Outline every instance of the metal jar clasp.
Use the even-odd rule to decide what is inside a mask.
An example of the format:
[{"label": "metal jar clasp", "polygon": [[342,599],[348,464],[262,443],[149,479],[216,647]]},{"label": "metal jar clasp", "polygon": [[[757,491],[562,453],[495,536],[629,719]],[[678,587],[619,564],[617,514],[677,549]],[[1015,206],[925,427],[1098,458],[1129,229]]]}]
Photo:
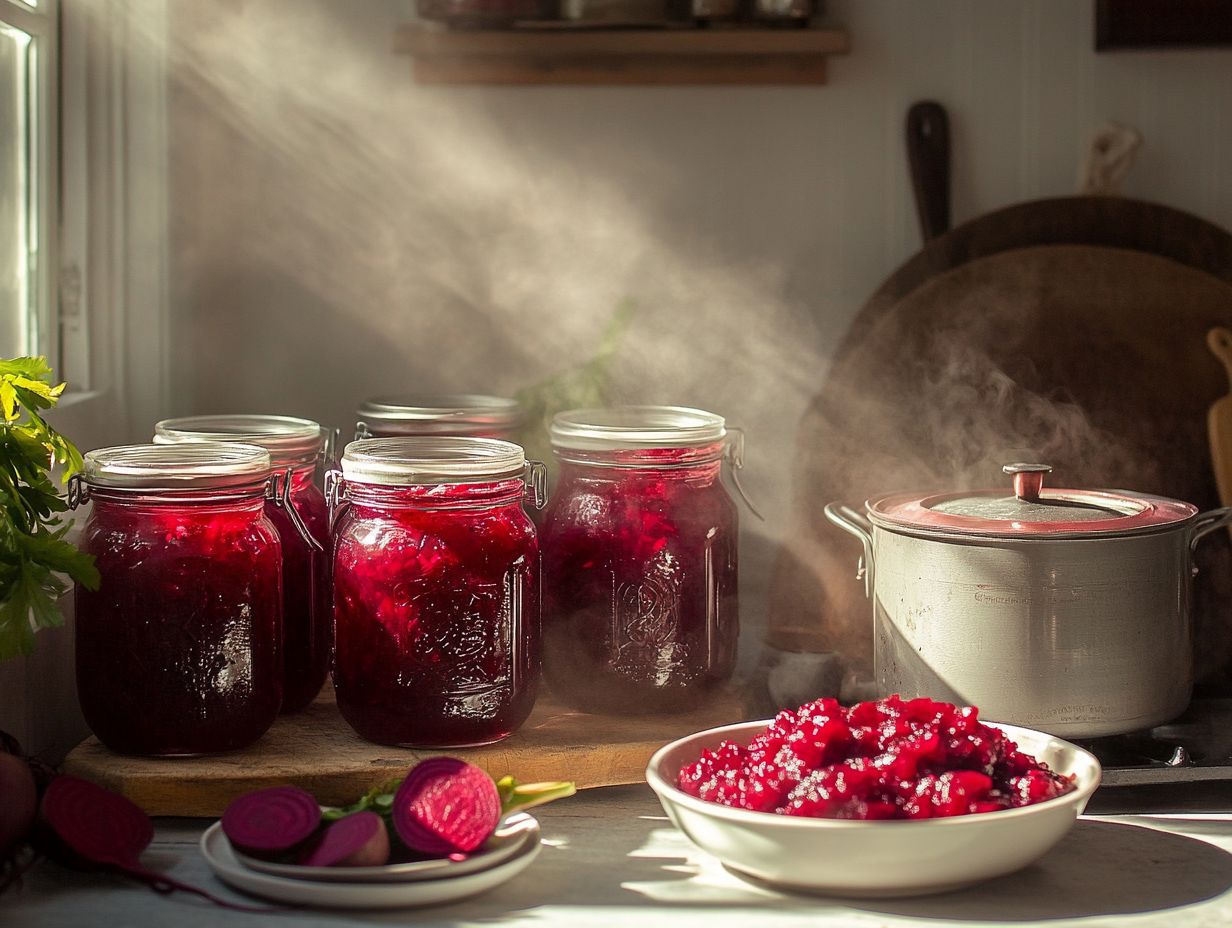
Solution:
[{"label": "metal jar clasp", "polygon": [[318,462],[326,471],[335,466],[337,462],[336,458],[341,441],[341,430],[337,428],[327,429],[318,456]]},{"label": "metal jar clasp", "polygon": [[90,489],[88,484],[80,473],[74,473],[68,479],[66,485],[66,502],[69,509],[74,510],[90,501]]},{"label": "metal jar clasp", "polygon": [[527,460],[525,463],[523,479],[525,486],[524,498],[528,500],[536,510],[542,510],[547,503],[547,469],[545,463],[534,460]]},{"label": "metal jar clasp", "polygon": [[739,496],[755,517],[761,521],[765,521],[764,517],[753,503],[741,483],[740,474],[744,467],[745,435],[743,429],[728,426],[726,430],[728,435],[728,439],[724,452],[724,460],[728,463],[732,482]]},{"label": "metal jar clasp", "polygon": [[323,490],[327,505],[329,531],[332,535],[337,516],[344,504],[349,503],[349,496],[347,492],[346,482],[341,470],[336,467],[327,471],[324,476]]},{"label": "metal jar clasp", "polygon": [[321,552],[325,550],[324,545],[314,537],[292,500],[293,476],[293,468],[287,468],[285,472],[275,472],[271,474],[266,487],[265,498],[284,511],[300,536],[314,551]]}]

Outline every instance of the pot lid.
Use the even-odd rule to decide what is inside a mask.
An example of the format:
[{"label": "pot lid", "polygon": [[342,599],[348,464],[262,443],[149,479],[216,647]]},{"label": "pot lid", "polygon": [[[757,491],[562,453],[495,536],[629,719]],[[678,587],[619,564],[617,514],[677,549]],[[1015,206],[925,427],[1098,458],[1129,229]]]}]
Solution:
[{"label": "pot lid", "polygon": [[1000,537],[1067,537],[1097,535],[1116,535],[1157,529],[1192,518],[1199,510],[1190,504],[1171,499],[1115,490],[1043,489],[1044,477],[1053,469],[1046,464],[1017,463],[1005,465],[1002,470],[1014,480],[1011,494],[1002,489],[936,495],[900,494],[883,497],[866,504],[871,520],[878,525],[934,532]]}]

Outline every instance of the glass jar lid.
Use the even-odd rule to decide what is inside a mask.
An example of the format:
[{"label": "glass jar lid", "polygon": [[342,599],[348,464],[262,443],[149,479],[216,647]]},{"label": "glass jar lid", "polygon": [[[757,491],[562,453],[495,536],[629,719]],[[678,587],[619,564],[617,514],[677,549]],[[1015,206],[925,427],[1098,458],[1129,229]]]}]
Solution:
[{"label": "glass jar lid", "polygon": [[628,405],[604,408],[574,409],[557,414],[550,425],[549,436],[553,448],[583,451],[600,451],[630,449],[690,447],[714,444],[723,440],[727,434],[724,417],[699,409],[671,406]]},{"label": "glass jar lid", "polygon": [[348,443],[341,459],[342,474],[349,480],[368,484],[399,485],[486,482],[523,476],[527,464],[522,446],[504,440],[461,436],[413,437],[362,439]]},{"label": "glass jar lid", "polygon": [[410,394],[372,398],[364,401],[356,411],[360,422],[381,432],[414,435],[438,433],[469,434],[509,430],[517,427],[523,421],[523,411],[518,402],[512,399],[492,396],[467,394]]},{"label": "glass jar lid", "polygon": [[151,444],[120,446],[99,449],[85,453],[82,475],[89,486],[138,490],[183,490],[237,488],[265,484],[271,472],[270,452],[256,445],[228,442],[186,442],[174,444]]},{"label": "glass jar lid", "polygon": [[940,495],[896,494],[866,503],[871,521],[884,527],[912,529],[930,533],[950,533],[996,537],[1080,537],[1094,535],[1116,535],[1155,530],[1192,518],[1198,511],[1196,507],[1177,500],[1122,491],[1097,490],[1043,489],[1044,476],[1053,469],[1045,464],[1014,463],[1003,466],[1003,472],[1013,477],[1013,492],[990,490]]},{"label": "glass jar lid", "polygon": [[156,424],[154,439],[155,444],[167,444],[196,441],[225,442],[238,442],[257,445],[268,450],[274,467],[312,463],[320,453],[324,438],[320,425],[312,420],[278,415],[241,415],[201,415],[162,420]]}]

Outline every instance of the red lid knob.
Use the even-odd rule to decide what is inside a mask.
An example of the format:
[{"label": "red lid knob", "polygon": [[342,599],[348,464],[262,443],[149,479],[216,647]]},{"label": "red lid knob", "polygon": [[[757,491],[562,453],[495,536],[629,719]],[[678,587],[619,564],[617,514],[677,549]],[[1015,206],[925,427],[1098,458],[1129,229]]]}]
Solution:
[{"label": "red lid knob", "polygon": [[1028,502],[1038,502],[1043,486],[1044,476],[1052,470],[1051,465],[1027,463],[1013,463],[1002,466],[1003,472],[1012,476],[1015,496],[1021,500]]}]

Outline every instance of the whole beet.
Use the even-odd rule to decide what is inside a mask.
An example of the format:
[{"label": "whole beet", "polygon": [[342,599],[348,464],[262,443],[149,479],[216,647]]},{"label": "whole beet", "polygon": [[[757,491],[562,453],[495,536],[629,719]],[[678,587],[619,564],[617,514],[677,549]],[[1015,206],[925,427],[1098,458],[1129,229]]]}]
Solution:
[{"label": "whole beet", "polygon": [[37,794],[34,776],[26,762],[13,754],[0,753],[0,859],[8,859],[29,837],[37,811]]}]

